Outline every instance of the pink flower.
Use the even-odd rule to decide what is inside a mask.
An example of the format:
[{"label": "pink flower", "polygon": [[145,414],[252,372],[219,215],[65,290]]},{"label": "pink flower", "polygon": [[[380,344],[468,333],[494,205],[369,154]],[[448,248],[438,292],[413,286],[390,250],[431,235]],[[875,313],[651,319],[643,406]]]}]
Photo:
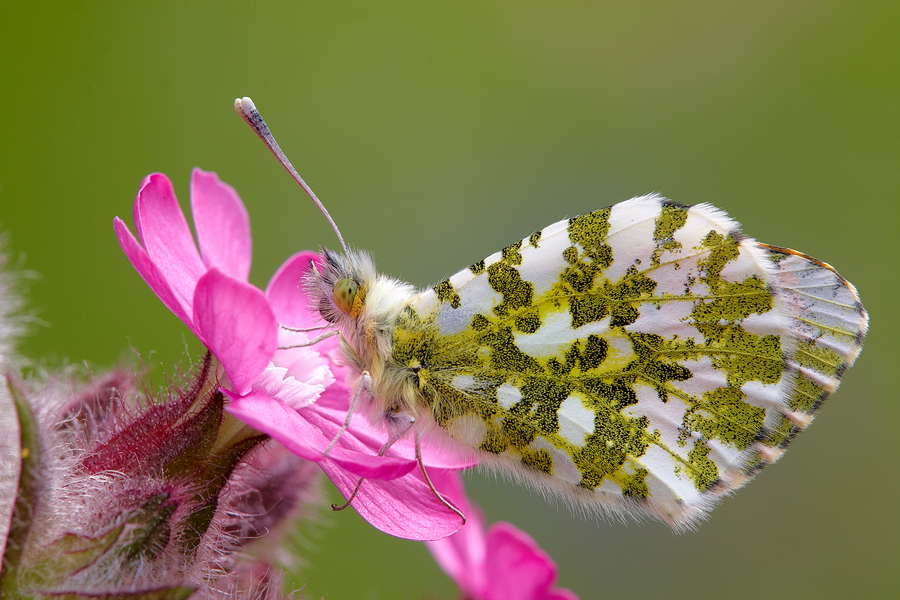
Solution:
[{"label": "pink flower", "polygon": [[[386,455],[417,467],[398,476],[386,477],[375,460],[385,461],[375,456],[385,441],[385,433],[372,425],[359,413],[353,415],[350,427],[342,433],[338,444],[323,461],[318,454],[333,438],[344,423],[353,391],[345,382],[347,369],[339,363],[338,337],[334,336],[316,344],[314,348],[329,360],[338,381],[329,387],[315,403],[302,407],[290,406],[280,398],[258,394],[233,399],[227,410],[240,419],[277,440],[302,457],[316,461],[347,499],[356,486],[359,477],[366,478],[351,505],[376,528],[398,537],[420,540],[440,538],[458,530],[463,522],[428,487],[414,459],[414,450],[411,440],[402,440],[392,446]],[[312,263],[322,261],[320,254],[307,251],[298,253],[286,261],[273,277],[265,292],[279,323],[292,330],[326,325],[317,312],[309,310],[310,303],[300,282]],[[296,365],[311,348],[288,348],[305,342],[317,332],[306,333],[282,329],[274,361],[276,365]],[[428,447],[426,466],[441,468],[465,468],[473,465]],[[353,469],[347,462],[339,463],[336,459],[346,461],[359,460]]]},{"label": "pink flower", "polygon": [[[229,413],[276,439],[300,457],[317,462],[347,498],[360,478],[366,478],[352,506],[377,528],[396,536],[414,539],[437,539],[456,531],[463,521],[429,489],[418,468],[409,443],[396,445],[383,456],[377,456],[386,436],[357,415],[332,449],[325,451],[345,420],[351,394],[344,382],[344,369],[336,363],[337,338],[329,338],[312,347],[286,348],[308,341],[310,336],[278,327],[305,328],[326,324],[311,309],[299,282],[311,263],[321,259],[316,253],[302,252],[289,259],[274,276],[265,293],[248,283],[251,245],[247,212],[233,188],[221,182],[216,175],[195,169],[192,174],[191,201],[199,251],[166,175],[153,174],[144,179],[133,207],[137,240],[119,218],[114,221],[115,232],[128,259],[164,304],[189,327],[223,365],[231,389],[221,389],[230,398]],[[471,465],[436,457],[437,466],[459,468]],[[335,383],[334,371],[339,374],[340,383]]]},{"label": "pink flower", "polygon": [[[134,204],[133,215],[140,244],[120,218],[114,219],[114,227],[122,249],[140,275],[169,309],[178,316],[218,359],[237,393],[246,394],[267,366],[276,349],[278,327],[272,310],[262,291],[247,283],[251,254],[249,221],[245,208],[233,188],[221,182],[215,174],[194,169],[191,181],[191,203],[199,245],[199,253],[168,178],[158,173],[147,176],[143,181]],[[229,327],[220,327],[219,323],[231,323]]]},{"label": "pink flower", "polygon": [[557,576],[556,565],[548,555],[540,549],[532,538],[511,524],[503,522],[495,523],[485,532],[482,518],[477,508],[467,501],[460,476],[452,471],[435,471],[430,474],[436,485],[440,482],[445,494],[467,514],[467,523],[456,533],[440,540],[427,542],[427,546],[440,566],[457,584],[465,600],[577,600],[577,596],[568,589],[552,588]]}]

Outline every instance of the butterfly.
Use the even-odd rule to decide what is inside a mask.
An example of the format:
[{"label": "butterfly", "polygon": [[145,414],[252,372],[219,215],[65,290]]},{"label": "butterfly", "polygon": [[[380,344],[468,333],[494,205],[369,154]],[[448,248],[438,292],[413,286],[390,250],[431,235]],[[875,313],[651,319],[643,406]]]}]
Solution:
[{"label": "butterfly", "polygon": [[366,382],[360,402],[369,418],[399,432],[415,427],[417,436],[432,437],[487,466],[605,517],[654,517],[679,530],[693,527],[721,498],[747,483],[759,470],[779,459],[796,434],[807,427],[861,350],[869,319],[855,288],[827,264],[799,252],[757,242],[741,233],[738,223],[710,204],[683,205],[649,194],[552,224],[423,291],[378,272],[369,254],[344,247],[343,253],[323,249],[324,263],[310,272],[305,283],[322,317],[340,331],[345,362]]}]

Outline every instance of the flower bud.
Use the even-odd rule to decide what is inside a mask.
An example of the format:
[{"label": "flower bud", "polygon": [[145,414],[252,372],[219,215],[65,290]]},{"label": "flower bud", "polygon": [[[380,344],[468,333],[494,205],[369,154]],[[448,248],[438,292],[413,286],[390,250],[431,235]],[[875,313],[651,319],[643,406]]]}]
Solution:
[{"label": "flower bud", "polygon": [[184,384],[171,384],[157,397],[139,391],[134,374],[116,370],[81,387],[67,380],[23,381],[5,375],[0,395],[2,427],[18,438],[2,461],[12,467],[14,489],[5,508],[11,524],[5,542],[0,584],[0,597],[29,598],[51,595],[72,600],[83,598],[118,598],[163,600],[205,597],[280,598],[279,577],[271,575],[270,557],[245,558],[247,544],[295,516],[315,486],[317,468],[291,454],[262,448],[268,438],[226,414],[214,359],[209,355]]}]

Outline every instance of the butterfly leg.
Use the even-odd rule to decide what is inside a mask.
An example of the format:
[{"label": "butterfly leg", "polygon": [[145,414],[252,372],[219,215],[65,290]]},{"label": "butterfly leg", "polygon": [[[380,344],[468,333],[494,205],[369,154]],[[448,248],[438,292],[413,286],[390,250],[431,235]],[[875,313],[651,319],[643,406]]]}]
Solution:
[{"label": "butterfly leg", "polygon": [[[349,426],[359,398],[365,386],[371,386],[371,375],[367,372],[363,372],[350,403],[344,423],[338,431],[325,450],[323,454],[327,456],[329,452],[336,444],[341,435],[344,433]],[[344,504],[340,505],[332,504],[332,511],[341,511],[349,507],[358,493],[361,486],[365,479],[360,476],[352,492]],[[385,449],[383,448],[379,455],[381,455]]]},{"label": "butterfly leg", "polygon": [[[402,420],[395,417],[392,420],[392,435],[381,448],[378,453],[378,456],[384,456],[389,448],[401,437],[412,428],[415,422],[414,417],[409,416]],[[354,395],[347,418],[343,426],[324,453],[326,454],[333,447],[341,433],[346,430],[349,425],[354,406],[359,396],[363,383],[363,378],[357,387],[357,391]],[[355,498],[365,478],[359,478],[353,491],[345,503],[341,505],[332,505],[333,511],[340,511],[350,506],[352,502]],[[364,372],[363,377],[370,384],[371,378],[368,372]],[[429,484],[432,490],[435,488]],[[419,455],[417,450],[417,460]]]},{"label": "butterfly leg", "polygon": [[[281,350],[311,346],[336,335],[340,335],[340,330],[333,330],[322,334],[306,342],[277,348]],[[301,330],[293,329],[282,326],[285,329],[289,331],[305,331]],[[314,328],[308,330],[314,330]]]},{"label": "butterfly leg", "polygon": [[280,328],[291,332],[303,332],[318,331],[326,328],[330,325],[324,325],[305,328],[296,328],[288,327],[284,325],[279,325]]},{"label": "butterfly leg", "polygon": [[464,514],[456,507],[445,499],[435,487],[432,482],[425,467],[422,457],[420,438],[417,432],[415,440],[415,446],[416,458],[422,473],[424,479],[430,490],[440,502],[461,518],[464,525],[467,520]]},{"label": "butterfly leg", "polygon": [[361,477],[358,480],[351,494],[344,504],[339,505],[333,504],[331,506],[334,512],[341,511],[345,509],[350,506],[352,502],[355,498],[358,493],[361,486],[365,479]]},{"label": "butterfly leg", "polygon": [[368,372],[364,371],[361,376],[349,405],[345,419],[343,424],[324,451],[324,454],[327,456],[329,452],[336,444],[340,437],[350,425],[352,417],[356,409],[358,401],[364,388],[371,388],[372,378]]}]

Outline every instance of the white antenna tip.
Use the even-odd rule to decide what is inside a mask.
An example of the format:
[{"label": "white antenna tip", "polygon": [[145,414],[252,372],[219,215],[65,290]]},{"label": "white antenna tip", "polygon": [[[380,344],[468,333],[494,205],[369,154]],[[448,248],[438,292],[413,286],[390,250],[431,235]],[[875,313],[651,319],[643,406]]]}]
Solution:
[{"label": "white antenna tip", "polygon": [[247,97],[242,98],[236,98],[234,105],[235,109],[238,113],[242,113],[246,114],[257,110],[251,98]]},{"label": "white antenna tip", "polygon": [[291,164],[278,145],[262,117],[249,97],[235,99],[234,107],[236,111],[242,118],[254,131],[281,164],[301,187],[320,210],[331,225],[344,251],[348,253],[348,249],[336,225],[326,209]]}]

